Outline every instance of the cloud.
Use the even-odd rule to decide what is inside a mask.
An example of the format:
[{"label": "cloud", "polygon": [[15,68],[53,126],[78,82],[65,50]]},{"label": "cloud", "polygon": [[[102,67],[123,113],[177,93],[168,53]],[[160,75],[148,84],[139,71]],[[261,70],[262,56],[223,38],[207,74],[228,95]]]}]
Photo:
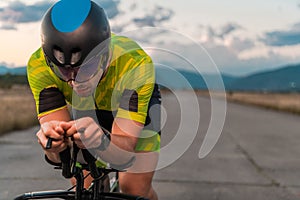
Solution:
[{"label": "cloud", "polygon": [[221,28],[217,36],[222,38],[227,35],[236,30],[242,29],[243,28],[239,25],[235,23],[228,23],[223,26]]},{"label": "cloud", "polygon": [[0,29],[5,30],[17,30],[16,26],[12,24],[2,24],[4,25],[0,26]]},{"label": "cloud", "polygon": [[246,38],[245,39],[235,36],[230,38],[229,38],[225,40],[224,45],[237,52],[238,53],[245,50],[253,48],[255,45],[255,41],[251,40],[252,39]]},{"label": "cloud", "polygon": [[[27,23],[40,21],[45,13],[53,4],[54,3],[48,0],[44,0],[30,5],[28,5],[21,1],[15,1],[9,2],[7,6],[2,8],[0,8],[0,22],[2,22],[1,30],[2,29],[10,30],[17,29],[15,25],[22,23]],[[119,2],[118,0],[114,1],[106,0],[97,0],[96,2],[104,8],[109,18],[113,18],[119,14],[118,6]]]},{"label": "cloud", "polygon": [[228,73],[234,75],[244,75],[260,71],[277,68],[288,64],[300,62],[300,53],[298,53],[300,49],[300,23],[294,25],[288,30],[266,32],[263,39],[256,36],[249,35],[248,30],[237,24],[233,23],[229,23],[219,27],[205,26],[198,26],[198,29],[201,34],[197,39],[206,49],[222,72]]},{"label": "cloud", "polygon": [[260,42],[261,41],[267,45],[274,46],[288,46],[300,44],[300,23],[296,24],[289,30],[285,31],[284,30],[280,31],[273,31],[265,33],[264,37],[260,38]]},{"label": "cloud", "polygon": [[42,17],[45,12],[51,5],[52,4],[48,2],[50,1],[44,1],[38,2],[32,5],[27,5],[24,3],[20,1],[14,1],[9,3],[6,7],[2,8],[1,9],[0,16],[0,20],[3,24],[1,29],[16,29],[16,24],[21,23],[26,23],[39,21]]},{"label": "cloud", "polygon": [[196,33],[197,37],[196,39],[202,42],[208,43],[209,41],[212,45],[216,45],[213,43],[220,43],[226,46],[230,45],[237,49],[241,50],[250,46],[252,42],[250,40],[246,39],[243,35],[245,33],[245,29],[241,26],[238,24],[230,22],[218,27],[213,27],[209,25],[200,25],[196,26],[196,30],[194,32]]},{"label": "cloud", "polygon": [[224,38],[234,32],[235,31],[244,29],[239,25],[235,23],[231,23],[229,22],[220,27],[214,28],[210,26],[205,27],[203,27],[207,29],[206,31],[210,38],[216,38],[214,37],[220,38]]},{"label": "cloud", "polygon": [[139,18],[134,18],[133,21],[137,26],[150,26],[152,27],[160,25],[161,22],[168,21],[174,14],[174,13],[171,9],[167,9],[160,6],[155,6],[155,7],[152,11],[144,16]]},{"label": "cloud", "polygon": [[120,0],[113,0],[115,1],[109,0],[95,0],[95,2],[101,6],[105,11],[108,17],[108,18],[112,19],[116,17],[116,16],[120,14],[120,12],[118,6],[120,2]]},{"label": "cloud", "polygon": [[[210,44],[202,44],[207,51],[213,60],[216,64],[219,70],[224,73],[236,76],[243,76],[258,72],[263,72],[261,71],[269,70],[284,66],[291,63],[297,63],[300,61],[299,57],[292,58],[288,56],[283,54],[279,51],[275,51],[273,48],[263,47],[259,47],[251,45],[254,48],[263,49],[260,50],[261,54],[257,54],[251,57],[250,56],[246,58],[240,59],[240,52],[236,51],[232,46],[227,46],[215,44],[214,45]],[[186,49],[190,49],[187,46]]]},{"label": "cloud", "polygon": [[236,38],[237,40],[229,45],[213,44],[203,44],[221,71],[228,74],[240,76],[247,75],[261,71],[269,70],[284,66],[288,64],[299,63],[300,61],[299,51],[300,49],[300,45],[295,46],[291,47],[287,46],[284,47],[280,46],[277,47],[267,46],[254,40],[246,39]]},{"label": "cloud", "polygon": [[[290,54],[294,51],[289,47],[270,47],[258,42],[256,37],[247,37],[247,31],[239,26],[235,28],[225,30],[226,25],[214,28],[202,25],[199,30],[201,30],[207,34],[208,39],[200,41],[200,37],[192,39],[204,47],[204,48],[209,54],[220,71],[224,73],[238,76],[242,76],[257,72],[280,67],[290,63],[295,63],[300,62],[300,56]],[[210,73],[214,73],[212,64],[207,55],[194,43],[189,43],[189,37],[185,38],[184,35],[178,34],[175,32],[153,28],[149,28],[136,31],[126,35],[134,39],[145,48],[157,63],[168,64],[169,66],[189,69],[185,65],[178,60],[181,57],[191,61],[200,67],[201,71]],[[220,37],[221,30],[223,30],[224,36]],[[298,49],[300,50],[300,44]],[[177,52],[175,54],[171,52]]]},{"label": "cloud", "polygon": [[132,3],[134,4],[130,5],[130,10],[132,11],[136,9],[137,8],[137,4],[136,3]]},{"label": "cloud", "polygon": [[118,33],[122,33],[137,29],[143,27],[157,27],[162,25],[162,23],[170,21],[174,15],[174,11],[168,8],[167,8],[153,4],[152,2],[138,3],[135,1],[127,1],[123,0],[125,1],[120,1],[120,5],[118,5],[119,10],[119,14],[111,20],[111,28],[113,32]]},{"label": "cloud", "polygon": [[[300,62],[300,57],[295,55],[291,55],[292,50],[289,48],[283,51],[282,47],[276,47],[268,46],[259,41],[257,37],[250,34],[248,30],[242,26],[236,23],[231,22],[217,27],[206,25],[194,26],[195,29],[188,33],[194,32],[196,35],[190,35],[198,44],[202,45],[212,58],[217,65],[219,70],[224,73],[239,76],[247,75],[259,71],[276,68],[287,64]],[[172,53],[166,54],[166,51],[172,51],[179,52],[179,55],[194,61],[199,65],[204,72],[211,72],[212,66],[207,56],[195,45],[184,43],[184,39],[179,36],[172,32],[178,27],[173,27],[166,21],[161,21],[166,23],[171,29],[162,29],[155,30],[157,28],[141,29],[134,30],[131,32],[125,32],[125,35],[134,39],[140,44],[148,50],[154,61],[160,63],[167,64],[171,66],[182,68],[183,66]],[[156,20],[155,13],[153,14],[153,18],[147,18],[153,9],[149,9],[144,15],[146,17],[140,17],[141,23],[137,24],[134,17],[124,22],[123,30],[130,26],[141,27],[160,24],[160,20]],[[165,49],[165,52],[158,49]],[[294,29],[298,28],[295,25]],[[178,29],[179,33],[182,31]],[[122,16],[118,16],[122,19]],[[154,29],[155,31],[150,31]]]},{"label": "cloud", "polygon": [[247,37],[247,31],[241,26],[235,23],[227,23],[218,27],[213,27],[209,25],[202,25],[198,26],[196,31],[197,35],[194,39],[202,44],[205,44],[205,46],[217,55],[226,55],[228,58],[228,60],[224,59],[221,63],[228,62],[228,61],[233,62],[237,60],[232,58],[232,55],[237,58],[241,52],[246,51],[253,48],[256,44],[255,43],[256,38]]}]

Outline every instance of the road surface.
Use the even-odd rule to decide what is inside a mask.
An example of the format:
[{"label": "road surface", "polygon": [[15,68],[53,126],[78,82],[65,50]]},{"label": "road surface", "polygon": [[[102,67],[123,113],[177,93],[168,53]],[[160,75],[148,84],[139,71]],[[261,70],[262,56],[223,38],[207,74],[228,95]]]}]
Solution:
[{"label": "road surface", "polygon": [[[282,113],[250,106],[228,103],[225,123],[221,136],[213,150],[204,159],[199,159],[198,154],[210,120],[211,108],[210,97],[198,97],[201,119],[190,118],[189,123],[199,123],[199,128],[197,135],[192,144],[182,156],[169,165],[157,171],[154,180],[154,186],[161,200],[239,200],[262,200],[266,199],[279,200],[292,200],[300,199],[300,138],[299,127],[300,117],[292,114]],[[38,126],[27,130],[13,132],[0,137],[0,200],[9,200],[19,193],[36,190],[57,189],[69,188],[69,182],[61,177],[60,172],[55,170],[44,161],[43,155],[35,136]],[[163,127],[162,146],[166,146],[175,137],[182,112],[178,108],[179,104],[174,95],[170,94],[164,94],[163,101],[164,112],[167,118]],[[189,96],[189,92],[180,92],[181,100],[192,112],[197,107]],[[188,129],[185,134],[191,134]]]}]

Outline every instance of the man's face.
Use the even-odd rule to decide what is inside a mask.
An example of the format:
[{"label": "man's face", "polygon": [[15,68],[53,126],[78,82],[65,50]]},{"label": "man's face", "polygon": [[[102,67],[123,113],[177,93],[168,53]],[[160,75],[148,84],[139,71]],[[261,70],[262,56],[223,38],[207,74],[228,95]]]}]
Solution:
[{"label": "man's face", "polygon": [[97,73],[97,74],[87,81],[85,82],[79,83],[73,80],[68,82],[68,84],[72,87],[73,91],[75,91],[77,95],[81,97],[85,97],[89,96],[93,94],[102,76],[103,72],[103,71],[101,68]]}]

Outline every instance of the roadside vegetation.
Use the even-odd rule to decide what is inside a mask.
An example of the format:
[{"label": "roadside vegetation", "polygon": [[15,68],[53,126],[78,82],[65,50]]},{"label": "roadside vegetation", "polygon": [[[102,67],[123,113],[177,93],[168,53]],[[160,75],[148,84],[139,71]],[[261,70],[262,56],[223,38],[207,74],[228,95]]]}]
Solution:
[{"label": "roadside vegetation", "polygon": [[[257,92],[251,92],[243,91],[245,92],[229,91],[231,92],[226,92],[226,98],[228,102],[232,102],[249,105],[257,106],[265,108],[279,111],[292,113],[300,115],[300,93],[279,93]],[[224,93],[216,92],[209,93],[213,96],[218,97],[224,97]],[[196,92],[200,95],[207,96],[210,94],[206,91],[198,91]]]},{"label": "roadside vegetation", "polygon": [[288,112],[300,115],[300,93],[260,93],[238,92],[229,92],[231,93],[227,93],[227,97],[228,101],[230,101],[237,102],[245,104],[249,104],[266,108],[275,110]]},{"label": "roadside vegetation", "polygon": [[0,88],[5,89],[9,89],[16,85],[28,85],[27,75],[15,75],[8,73],[7,74],[1,75],[0,78]]},{"label": "roadside vegetation", "polygon": [[36,116],[35,104],[32,95],[28,86],[24,85],[15,85],[8,88],[1,88],[0,91],[0,134],[2,134],[10,131],[28,128],[34,125],[38,124]]}]

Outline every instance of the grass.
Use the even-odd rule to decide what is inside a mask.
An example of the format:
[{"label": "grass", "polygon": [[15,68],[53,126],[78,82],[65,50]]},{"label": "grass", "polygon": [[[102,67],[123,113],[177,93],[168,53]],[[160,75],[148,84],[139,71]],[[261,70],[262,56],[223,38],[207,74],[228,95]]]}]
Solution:
[{"label": "grass", "polygon": [[24,129],[32,126],[38,124],[36,113],[34,100],[32,95],[28,86],[15,86],[10,89],[0,89],[0,134],[15,130]]},{"label": "grass", "polygon": [[[279,111],[292,113],[300,115],[300,93],[271,93],[249,92],[227,92],[226,94],[226,98],[228,102],[232,102],[249,105],[252,105],[265,108]],[[211,95],[217,97],[224,97],[224,93],[218,92],[211,92]],[[197,91],[197,94],[207,96],[209,95],[207,91]]]},{"label": "grass", "polygon": [[262,107],[275,110],[293,113],[296,114],[300,114],[300,94],[298,93],[260,93],[238,92],[234,92],[232,93],[227,93],[226,97],[227,97],[228,101],[238,102],[240,103],[253,105]]}]

